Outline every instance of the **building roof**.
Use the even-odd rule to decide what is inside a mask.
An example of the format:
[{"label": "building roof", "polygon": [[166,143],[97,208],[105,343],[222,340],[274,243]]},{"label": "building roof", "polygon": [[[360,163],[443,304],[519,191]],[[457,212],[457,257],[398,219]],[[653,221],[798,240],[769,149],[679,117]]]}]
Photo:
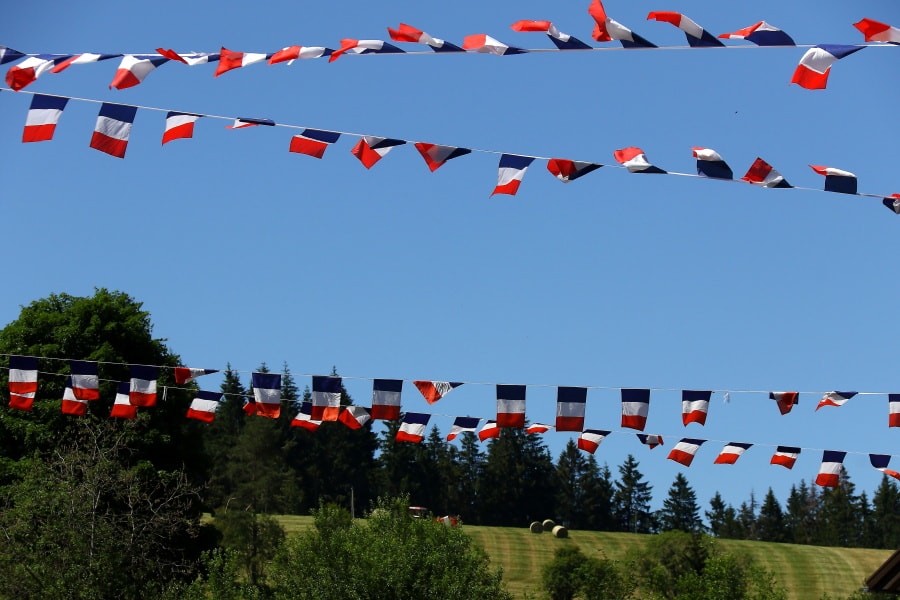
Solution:
[{"label": "building roof", "polygon": [[866,585],[869,591],[877,592],[900,593],[900,550],[897,550],[871,575],[866,579]]}]

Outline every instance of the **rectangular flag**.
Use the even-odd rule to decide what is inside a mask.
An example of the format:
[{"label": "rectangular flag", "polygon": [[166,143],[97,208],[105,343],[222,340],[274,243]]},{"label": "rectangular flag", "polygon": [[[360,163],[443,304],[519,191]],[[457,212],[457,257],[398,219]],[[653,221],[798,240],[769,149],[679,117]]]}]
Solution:
[{"label": "rectangular flag", "polygon": [[751,42],[759,46],[794,46],[796,42],[787,34],[778,28],[771,25],[764,21],[760,21],[748,27],[729,33],[720,34],[717,38],[724,39],[743,39]]},{"label": "rectangular flag", "polygon": [[577,440],[577,447],[582,450],[591,454],[594,454],[602,442],[610,433],[609,431],[590,429],[585,429],[580,435]]},{"label": "rectangular flag", "polygon": [[733,180],[733,172],[718,152],[711,149],[700,147],[692,147],[693,156],[697,159],[696,164],[697,174],[703,176],[710,178]]},{"label": "rectangular flag", "polygon": [[52,140],[56,126],[70,98],[35,94],[26,117],[26,121],[23,133],[22,142],[36,142]]},{"label": "rectangular flag", "polygon": [[70,370],[71,387],[75,398],[79,400],[91,401],[99,399],[99,380],[98,363],[91,361],[83,361],[69,360]]},{"label": "rectangular flag", "polygon": [[186,417],[192,419],[200,420],[206,423],[213,423],[217,408],[222,399],[224,394],[220,392],[213,392],[200,390],[196,394],[187,411]]},{"label": "rectangular flag", "polygon": [[157,384],[158,374],[158,368],[154,366],[138,365],[130,365],[130,378],[129,400],[132,405],[142,407],[151,407],[156,405]]},{"label": "rectangular flag", "polygon": [[424,440],[427,425],[431,415],[422,413],[413,413],[407,412],[395,437],[395,441],[404,442],[419,443]]},{"label": "rectangular flag", "polygon": [[643,431],[645,427],[649,411],[650,393],[650,389],[621,389],[622,413],[621,426]]},{"label": "rectangular flag", "polygon": [[279,417],[281,408],[281,374],[273,373],[252,372],[251,377],[251,385],[253,389],[255,404],[256,402],[256,414],[260,416],[276,419]]},{"label": "rectangular flag", "polygon": [[475,432],[480,422],[480,418],[474,417],[456,417],[447,438],[448,442],[453,440],[460,434],[464,432]]},{"label": "rectangular flag", "polygon": [[[864,35],[865,42],[883,42],[895,44],[900,44],[900,28],[894,27],[888,24],[877,21],[868,18],[864,18],[852,25]],[[0,60],[0,64],[5,61]],[[3,52],[0,52],[1,57]]]},{"label": "rectangular flag", "polygon": [[723,449],[714,461],[714,464],[734,464],[743,453],[753,445],[748,443],[729,442]]},{"label": "rectangular flag", "polygon": [[470,149],[432,144],[420,142],[413,144],[425,161],[431,172],[434,172],[449,160],[472,153]]},{"label": "rectangular flag", "polygon": [[369,409],[360,406],[350,405],[343,409],[339,416],[338,421],[342,423],[351,429],[361,429],[365,424],[371,420]]},{"label": "rectangular flag", "polygon": [[542,434],[547,432],[553,426],[541,423],[534,423],[526,427],[526,434]]},{"label": "rectangular flag", "polygon": [[217,77],[231,70],[266,61],[272,57],[272,54],[238,52],[229,50],[221,46],[219,57],[219,62],[214,77]]},{"label": "rectangular flag", "polygon": [[6,83],[15,91],[19,91],[34,82],[43,74],[49,71],[57,64],[69,57],[66,55],[60,55],[43,54],[35,56],[30,56],[17,65],[11,67],[7,72],[5,78]]},{"label": "rectangular flag", "polygon": [[498,427],[504,427],[523,428],[525,425],[525,412],[526,386],[522,385],[507,385],[499,384],[496,387],[497,399],[497,416],[496,421]]},{"label": "rectangular flag", "polygon": [[712,391],[682,390],[682,409],[683,425],[686,426],[690,423],[695,422],[701,425],[705,425],[710,400]]},{"label": "rectangular flag", "polygon": [[548,161],[547,167],[548,171],[564,183],[569,183],[602,167],[602,164],[592,163],[580,161],[574,161],[567,159],[553,158]]},{"label": "rectangular flag", "polygon": [[874,468],[895,479],[900,480],[900,473],[894,470],[888,468],[891,457],[890,455],[869,454],[871,464]]},{"label": "rectangular flag", "polygon": [[825,394],[818,404],[815,410],[818,410],[824,406],[833,406],[837,407],[841,406],[858,393],[854,391],[833,391]]},{"label": "rectangular flag", "polygon": [[122,418],[132,420],[136,418],[138,406],[131,404],[130,396],[131,384],[128,382],[120,382],[118,386],[117,392],[112,409],[110,414],[110,418]]},{"label": "rectangular flag", "polygon": [[799,392],[769,392],[769,398],[775,400],[781,414],[784,415],[792,411],[793,406],[799,404]]},{"label": "rectangular flag", "polygon": [[651,450],[656,447],[664,444],[663,439],[661,435],[649,434],[636,434],[640,442],[641,443],[649,446]]},{"label": "rectangular flag", "polygon": [[183,385],[191,381],[200,376],[216,373],[219,371],[215,369],[192,368],[182,367],[174,367],[174,377],[177,385]]},{"label": "rectangular flag", "polygon": [[793,186],[774,168],[761,158],[757,157],[741,180],[756,185],[767,188],[792,188]]},{"label": "rectangular flag", "polygon": [[464,52],[463,49],[446,41],[439,38],[434,38],[427,33],[414,27],[404,23],[400,23],[397,29],[388,28],[389,35],[392,40],[397,41],[423,44],[427,45],[435,52]]},{"label": "rectangular flag", "polygon": [[483,442],[488,439],[499,437],[501,432],[495,420],[488,420],[478,433],[479,440]]},{"label": "rectangular flag", "polygon": [[801,448],[797,447],[777,446],[776,451],[773,455],[770,461],[770,464],[779,465],[791,470],[801,452]]},{"label": "rectangular flag", "polygon": [[341,377],[335,376],[312,376],[312,396],[311,419],[321,421],[336,421],[339,415],[342,391],[342,381]]},{"label": "rectangular flag", "polygon": [[291,427],[300,427],[309,431],[313,431],[317,430],[322,421],[311,419],[312,403],[310,402],[302,402],[298,414],[293,419],[291,423]]},{"label": "rectangular flag", "polygon": [[373,390],[371,410],[371,418],[385,420],[400,420],[401,394],[403,381],[391,379],[375,379],[373,383]]},{"label": "rectangular flag", "polygon": [[53,67],[50,72],[55,74],[63,71],[74,65],[80,65],[93,63],[102,61],[121,56],[120,54],[108,54],[86,53],[82,53],[80,54],[74,55],[60,62]]},{"label": "rectangular flag", "polygon": [[626,147],[626,148],[615,150],[613,155],[615,160],[624,167],[631,173],[652,174],[666,174],[666,171],[650,163],[643,150],[637,147]]},{"label": "rectangular flag", "polygon": [[864,48],[865,46],[821,44],[807,50],[797,66],[790,83],[797,84],[806,89],[825,89],[832,65],[837,61]]},{"label": "rectangular flag", "polygon": [[268,61],[270,65],[285,62],[290,66],[296,59],[310,59],[319,58],[325,56],[330,56],[331,50],[324,47],[307,47],[297,45],[284,48],[272,54]]},{"label": "rectangular flag", "polygon": [[323,158],[325,152],[328,146],[338,141],[340,137],[340,133],[311,129],[304,129],[301,133],[292,137],[290,143],[289,152],[304,154],[319,159]]},{"label": "rectangular flag", "polygon": [[900,394],[888,394],[889,406],[889,427],[900,427]]},{"label": "rectangular flag", "polygon": [[160,56],[144,55],[124,55],[124,56],[109,87],[121,90],[139,85],[152,71],[169,60],[168,58]]},{"label": "rectangular flag", "polygon": [[837,487],[840,479],[840,473],[842,469],[842,464],[847,452],[824,450],[823,457],[819,471],[815,480],[816,485],[824,487]]},{"label": "rectangular flag", "polygon": [[706,440],[682,438],[670,452],[667,459],[680,463],[686,467],[690,466],[696,454],[700,447]]},{"label": "rectangular flag", "polygon": [[528,168],[535,159],[533,157],[509,154],[502,154],[499,161],[497,183],[491,195],[491,196],[500,194],[511,195],[516,194]]},{"label": "rectangular flag", "polygon": [[72,378],[70,376],[66,378],[66,384],[62,400],[61,409],[62,413],[75,416],[85,416],[87,408],[87,401],[78,399],[75,394],[72,387]]},{"label": "rectangular flag", "polygon": [[463,383],[457,382],[414,380],[413,383],[429,404],[433,404],[445,396],[454,389]]},{"label": "rectangular flag", "polygon": [[691,47],[720,47],[724,45],[714,36],[708,32],[694,21],[683,14],[677,12],[667,11],[653,11],[648,14],[647,19],[662,22],[667,22],[682,30],[685,34],[686,39]]},{"label": "rectangular flag", "polygon": [[138,107],[108,103],[102,103],[90,144],[90,147],[118,158],[124,158],[133,123]]},{"label": "rectangular flag", "polygon": [[857,194],[857,179],[856,175],[850,172],[832,167],[809,165],[815,172],[825,177],[824,191],[854,195]]},{"label": "rectangular flag", "polygon": [[177,139],[189,139],[193,137],[194,125],[201,116],[199,115],[169,111],[166,116],[165,128],[161,143],[164,144]]},{"label": "rectangular flag", "polygon": [[371,136],[363,136],[351,150],[351,152],[367,169],[371,168],[392,150],[394,147],[406,144],[405,140],[383,138]]},{"label": "rectangular flag", "polygon": [[584,427],[587,393],[587,388],[581,387],[558,387],[556,419],[556,427],[557,431],[582,431]]}]

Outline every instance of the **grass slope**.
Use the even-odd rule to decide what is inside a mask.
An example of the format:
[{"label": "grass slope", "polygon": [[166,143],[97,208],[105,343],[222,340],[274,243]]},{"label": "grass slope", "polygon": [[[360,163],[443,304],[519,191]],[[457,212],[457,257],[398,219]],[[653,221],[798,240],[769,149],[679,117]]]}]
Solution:
[{"label": "grass slope", "polygon": [[[749,556],[773,573],[780,584],[786,587],[792,600],[820,600],[826,592],[833,600],[843,599],[863,586],[865,578],[890,556],[892,550],[851,549],[733,540],[718,540],[722,550]],[[570,539],[556,539],[550,533],[532,534],[526,527],[516,528],[465,526],[465,531],[488,552],[494,565],[503,566],[504,580],[516,598],[543,598],[540,585],[540,574],[542,566],[552,559],[554,551],[563,544],[577,544],[585,553],[621,560],[629,549],[643,544],[649,536],[623,533],[569,531]],[[312,517],[283,516],[278,518],[289,534],[312,527]]]}]

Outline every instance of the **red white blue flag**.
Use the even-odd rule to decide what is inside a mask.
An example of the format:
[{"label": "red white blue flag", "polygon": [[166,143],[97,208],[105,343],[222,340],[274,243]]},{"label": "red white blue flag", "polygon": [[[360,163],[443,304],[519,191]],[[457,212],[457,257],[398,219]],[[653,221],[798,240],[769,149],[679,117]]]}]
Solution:
[{"label": "red white blue flag", "polygon": [[143,82],[146,77],[159,66],[170,60],[166,57],[145,55],[125,55],[122,60],[112,81],[108,87],[121,90],[136,86]]},{"label": "red white blue flag", "polygon": [[340,137],[340,133],[311,129],[304,129],[301,133],[292,137],[289,148],[289,152],[304,154],[319,159],[323,158],[325,152],[330,145],[338,141]]},{"label": "red white blue flag", "polygon": [[203,375],[218,373],[218,370],[214,369],[192,368],[184,367],[174,367],[174,377],[177,385],[183,385]]},{"label": "red white blue flag", "polygon": [[219,63],[213,77],[217,77],[231,70],[266,61],[270,59],[273,55],[262,53],[249,53],[232,51],[222,47],[219,56]]},{"label": "red white blue flag", "polygon": [[486,34],[475,34],[464,37],[463,49],[479,53],[487,53],[500,56],[527,53],[527,50],[507,45]]},{"label": "red white blue flag", "polygon": [[254,398],[256,405],[256,414],[260,416],[276,419],[280,416],[281,404],[281,374],[273,373],[252,372],[251,377],[251,385],[253,389]]},{"label": "red white blue flag", "polygon": [[369,409],[361,406],[351,405],[343,409],[338,417],[338,421],[342,423],[351,429],[360,429],[372,419]]},{"label": "red white blue flag", "polygon": [[779,410],[782,415],[788,414],[792,410],[793,406],[799,403],[799,392],[769,392],[769,398],[776,401]]},{"label": "red white blue flag", "polygon": [[87,401],[78,399],[73,391],[71,377],[66,377],[66,384],[62,398],[61,409],[61,413],[75,416],[85,416],[87,409]]},{"label": "red white blue flag", "polygon": [[395,147],[407,143],[403,140],[383,138],[371,136],[363,136],[351,150],[351,153],[358,158],[361,163],[368,169],[372,167],[385,156]]},{"label": "red white blue flag", "polygon": [[324,421],[337,421],[340,409],[342,392],[342,381],[341,377],[335,376],[312,376],[312,394],[311,417],[313,420]]},{"label": "red white blue flag", "polygon": [[466,432],[475,432],[480,422],[480,418],[474,417],[456,417],[453,423],[450,431],[447,437],[448,442],[453,440],[460,434]]},{"label": "red white blue flag", "polygon": [[788,34],[778,28],[771,25],[764,21],[760,21],[748,27],[729,33],[719,34],[719,39],[742,39],[753,43],[759,46],[794,46],[795,42]]},{"label": "red white blue flag", "polygon": [[219,392],[213,392],[200,390],[196,394],[187,410],[186,417],[192,419],[199,420],[206,423],[213,423],[217,408],[223,397],[223,393]]},{"label": "red white blue flag", "polygon": [[704,29],[695,22],[686,16],[680,13],[669,11],[654,11],[649,13],[647,19],[670,23],[683,31],[690,46],[695,47],[718,47],[723,46],[722,42]]},{"label": "red white blue flag", "polygon": [[238,129],[256,126],[274,126],[275,122],[270,119],[248,118],[236,118],[233,124],[225,127],[228,129]]},{"label": "red white blue flag", "polygon": [[523,428],[525,424],[526,385],[511,385],[499,384],[496,386],[497,402],[497,416],[496,421],[498,427]]},{"label": "red white blue flag", "polygon": [[73,65],[89,64],[121,56],[120,54],[108,54],[82,53],[70,57],[60,62],[49,71],[52,73],[59,73],[65,70],[69,67]]},{"label": "red white blue flag", "polygon": [[69,98],[36,94],[32,98],[31,104],[28,112],[22,138],[22,142],[37,142],[51,140],[55,132],[55,128],[67,104]]},{"label": "red white blue flag", "polygon": [[649,412],[650,394],[650,389],[621,389],[621,395],[622,411],[621,426],[642,431],[644,430]]},{"label": "red white blue flag", "polygon": [[417,43],[428,45],[435,52],[465,52],[462,48],[439,38],[435,38],[423,31],[404,23],[400,23],[397,29],[388,28],[390,38],[395,41]]},{"label": "red white blue flag", "polygon": [[329,62],[335,61],[342,55],[346,53],[353,54],[371,54],[394,53],[404,53],[405,51],[382,40],[360,40],[347,38],[341,40],[340,48],[332,52],[329,58]]},{"label": "red white blue flag", "polygon": [[7,72],[5,78],[7,85],[15,91],[19,91],[34,82],[43,74],[49,71],[57,64],[68,58],[67,55],[40,54],[40,55],[29,57],[21,63],[10,68]]},{"label": "red white blue flag", "polygon": [[110,418],[121,418],[133,420],[137,417],[138,406],[132,404],[130,398],[131,383],[127,382],[120,382],[117,389],[117,393],[110,414]]},{"label": "red white blue flag", "polygon": [[589,45],[571,35],[561,32],[554,24],[549,21],[543,20],[521,20],[512,24],[511,27],[514,31],[521,32],[541,32],[546,34],[557,48],[561,50],[577,50],[592,49]]},{"label": "red white blue flag", "polygon": [[499,161],[497,184],[492,192],[491,196],[499,194],[514,195],[516,194],[528,168],[535,158],[526,156],[507,154],[502,154]]},{"label": "red white blue flag", "polygon": [[891,196],[882,198],[882,203],[890,210],[896,214],[900,214],[900,194],[892,194]]},{"label": "red white blue flag", "polygon": [[434,172],[448,161],[455,158],[472,153],[470,149],[417,142],[414,145],[425,161],[430,170]]},{"label": "red white blue flag", "polygon": [[856,175],[850,172],[831,167],[809,165],[815,172],[825,177],[824,190],[831,192],[856,195],[857,191],[857,179]]},{"label": "red white blue flag", "polygon": [[285,62],[290,66],[296,59],[309,59],[320,58],[324,56],[330,56],[332,49],[322,47],[289,46],[271,55],[269,59],[269,64],[276,64]]},{"label": "red white blue flag", "polygon": [[18,356],[13,355],[9,357],[8,387],[10,395],[10,408],[21,410],[31,411],[38,387],[38,359],[34,357]]},{"label": "red white blue flag", "polygon": [[825,394],[818,404],[815,410],[817,411],[824,406],[834,406],[836,407],[844,405],[848,400],[855,396],[858,393],[854,391],[833,391]]},{"label": "red white blue flag", "polygon": [[824,487],[838,487],[843,461],[847,452],[824,450],[823,457],[819,471],[815,480],[816,485]]},{"label": "red white blue flag", "polygon": [[426,429],[431,415],[423,413],[413,413],[407,412],[395,437],[395,441],[402,442],[420,443],[424,440]]},{"label": "red white blue flag", "polygon": [[582,431],[584,428],[587,394],[587,388],[581,387],[558,387],[556,419],[556,427],[557,431]]},{"label": "red white blue flag", "polygon": [[169,111],[166,116],[165,129],[162,138],[162,144],[165,144],[176,139],[189,139],[193,137],[194,125],[201,115]]},{"label": "red white blue flag", "polygon": [[433,404],[444,397],[455,388],[464,385],[460,382],[433,381],[419,380],[415,380],[413,383],[429,404]]},{"label": "red white blue flag", "polygon": [[636,434],[641,444],[647,445],[651,450],[658,446],[665,444],[661,435],[651,434]]},{"label": "red white blue flag", "polygon": [[695,422],[701,425],[705,425],[712,391],[682,390],[682,411],[683,423],[686,427],[689,423]]},{"label": "red white blue flag", "polygon": [[575,161],[564,159],[555,158],[549,160],[547,165],[548,171],[564,183],[568,183],[602,167],[604,165],[594,163]]},{"label": "red white blue flag", "polygon": [[693,155],[697,160],[696,166],[698,175],[711,178],[733,180],[733,172],[718,152],[709,148],[693,147],[692,150]]},{"label": "red white blue flag", "polygon": [[822,44],[809,49],[802,57],[794,73],[790,83],[797,84],[806,89],[825,89],[832,65],[837,61],[864,48],[864,46],[844,45],[830,45]]},{"label": "red white blue flag", "polygon": [[130,377],[129,400],[133,406],[144,407],[152,407],[156,405],[157,387],[158,371],[158,367],[145,365],[130,365]]},{"label": "red white blue flag", "polygon": [[25,54],[5,46],[0,46],[0,65],[18,60],[24,56]]},{"label": "red white blue flag", "polygon": [[316,431],[322,422],[319,420],[314,420],[311,418],[312,406],[312,402],[303,402],[300,406],[299,412],[293,419],[291,423],[291,427],[299,427],[311,431]]},{"label": "red white blue flag", "polygon": [[90,147],[118,158],[124,158],[133,124],[138,107],[108,103],[102,103],[91,140]]},{"label": "red white blue flag", "polygon": [[99,386],[99,378],[98,363],[91,361],[82,361],[70,360],[70,385],[74,395],[78,400],[91,401],[100,399]]},{"label": "red white blue flag", "polygon": [[900,473],[894,470],[888,468],[890,462],[891,456],[889,455],[873,454],[869,454],[871,464],[874,468],[895,479],[900,480]]},{"label": "red white blue flag", "polygon": [[388,379],[375,379],[373,383],[373,390],[371,410],[371,419],[396,420],[400,419],[402,380]]},{"label": "red white blue flag", "polygon": [[576,443],[578,448],[593,455],[602,442],[610,433],[610,431],[587,429],[582,432],[579,436]]},{"label": "red white blue flag", "polygon": [[696,439],[682,438],[670,452],[666,459],[680,463],[686,467],[690,466],[696,454],[700,447],[706,440]]},{"label": "red white blue flag", "polygon": [[180,54],[171,49],[156,48],[157,52],[162,56],[174,61],[180,62],[189,66],[193,66],[211,63],[219,60],[219,54],[215,53],[190,53]]},{"label": "red white blue flag", "polygon": [[488,420],[478,433],[478,437],[481,442],[491,438],[495,438],[499,437],[501,432],[496,420]]},{"label": "red white blue flag", "polygon": [[648,160],[643,150],[636,147],[628,147],[614,151],[614,158],[631,173],[654,174],[666,174],[667,172],[651,164]]},{"label": "red white blue flag", "polygon": [[729,442],[723,449],[714,461],[714,464],[734,464],[743,453],[753,445],[749,443]]},{"label": "red white blue flag", "polygon": [[607,16],[601,0],[593,0],[589,7],[588,11],[595,21],[595,25],[592,34],[593,39],[600,42],[619,41],[624,48],[633,48],[637,47],[646,48],[655,48],[656,46],[644,38],[636,34],[628,28]]},{"label": "red white blue flag", "polygon": [[896,44],[900,44],[900,28],[899,28],[867,18],[863,18],[860,22],[854,23],[854,27],[858,29],[864,36],[866,42],[883,42]]},{"label": "red white blue flag", "polygon": [[777,446],[776,451],[773,455],[770,461],[770,464],[779,465],[791,470],[801,452],[801,448],[797,447],[781,446]]},{"label": "red white blue flag", "polygon": [[547,424],[539,423],[534,423],[530,425],[525,430],[527,434],[542,434],[547,432],[552,426]]},{"label": "red white blue flag", "polygon": [[900,394],[888,394],[889,408],[889,427],[900,427]]},{"label": "red white blue flag", "polygon": [[755,185],[768,188],[793,188],[782,175],[770,165],[762,159],[758,157],[750,167],[747,172],[742,178],[742,180]]}]

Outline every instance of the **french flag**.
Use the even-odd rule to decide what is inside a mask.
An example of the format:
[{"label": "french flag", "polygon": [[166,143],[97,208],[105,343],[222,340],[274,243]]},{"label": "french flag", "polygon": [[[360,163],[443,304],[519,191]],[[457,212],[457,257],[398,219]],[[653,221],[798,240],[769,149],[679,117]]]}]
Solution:
[{"label": "french flag", "polygon": [[622,149],[614,150],[614,159],[632,173],[655,174],[666,174],[667,172],[651,164],[648,160],[643,150],[636,147],[629,147]]},{"label": "french flag", "polygon": [[895,479],[900,480],[900,473],[894,470],[888,468],[890,462],[891,456],[889,455],[873,454],[869,454],[871,466],[876,469]]},{"label": "french flag", "polygon": [[900,194],[893,194],[889,197],[884,197],[882,200],[883,205],[896,214],[900,214]]},{"label": "french flag", "polygon": [[275,126],[275,122],[270,119],[246,118],[236,118],[233,124],[225,127],[228,129],[238,129],[256,126]]},{"label": "french flag", "polygon": [[117,393],[110,414],[110,418],[122,418],[132,420],[136,418],[138,406],[131,404],[130,396],[131,384],[128,382],[121,382],[118,386]]},{"label": "french flag", "polygon": [[186,417],[208,423],[213,423],[217,408],[223,397],[223,393],[219,392],[213,392],[200,390],[196,394],[187,410]]},{"label": "french flag", "polygon": [[361,40],[349,39],[341,39],[341,44],[339,49],[332,52],[329,58],[329,62],[333,62],[345,53],[358,54],[406,53],[401,49],[381,40]]},{"label": "french flag", "polygon": [[794,73],[790,83],[797,84],[806,89],[825,89],[832,65],[837,61],[864,48],[864,46],[846,45],[826,45],[822,44],[809,49],[802,57]]},{"label": "french flag", "polygon": [[500,56],[527,53],[528,50],[507,45],[486,34],[475,34],[464,37],[463,49],[480,53],[488,53]]},{"label": "french flag", "polygon": [[752,446],[752,444],[748,443],[729,442],[718,455],[713,464],[735,464],[738,459],[744,452]]},{"label": "french flag", "polygon": [[140,365],[130,365],[130,374],[129,402],[134,406],[141,407],[152,407],[156,405],[158,368],[154,366]]},{"label": "french flag", "polygon": [[771,25],[764,21],[760,21],[753,25],[730,33],[725,33],[718,36],[721,39],[742,39],[753,43],[759,46],[795,46],[794,40],[787,34],[778,28]]},{"label": "french flag", "polygon": [[51,69],[50,73],[59,73],[65,70],[72,65],[77,65],[93,63],[121,56],[120,54],[108,54],[82,53],[68,58],[57,64]]},{"label": "french flag", "polygon": [[731,180],[733,179],[733,171],[716,151],[711,149],[699,147],[692,147],[693,156],[698,160],[696,166],[698,175],[713,178]]},{"label": "french flag", "polygon": [[58,63],[68,58],[68,55],[62,55],[40,54],[40,55],[29,57],[18,65],[12,66],[6,73],[5,80],[8,86],[15,91],[19,91],[34,82],[43,74],[49,71]]},{"label": "french flag", "polygon": [[401,394],[403,381],[392,379],[375,379],[373,383],[373,390],[371,412],[371,418],[385,420],[400,420]]},{"label": "french flag", "polygon": [[414,145],[425,161],[429,169],[433,172],[442,166],[448,161],[455,158],[472,153],[470,149],[418,142],[417,141]]},{"label": "french flag", "polygon": [[253,389],[255,404],[256,402],[256,414],[260,416],[276,419],[280,416],[281,404],[281,374],[273,373],[252,372],[251,377],[251,385]]},{"label": "french flag", "polygon": [[793,188],[780,173],[762,159],[758,157],[741,179],[749,183],[763,187],[770,188]]},{"label": "french flag", "polygon": [[177,385],[183,385],[201,376],[215,373],[219,370],[212,369],[192,368],[184,367],[174,367],[174,377]]},{"label": "french flag", "polygon": [[512,24],[511,27],[514,31],[521,32],[541,32],[546,34],[557,48],[561,50],[577,50],[592,49],[592,47],[571,35],[563,33],[554,25],[550,21],[542,20],[521,20]]},{"label": "french flag", "polygon": [[856,175],[850,172],[831,167],[809,165],[815,172],[825,177],[824,191],[848,194],[857,195],[857,179]]},{"label": "french flag", "polygon": [[5,46],[0,46],[0,65],[15,61],[26,55],[13,49],[12,49]]},{"label": "french flag", "polygon": [[99,386],[99,380],[98,363],[91,361],[81,361],[71,360],[69,362],[71,375],[69,384],[75,397],[79,400],[91,401],[100,399]]},{"label": "french flag", "polygon": [[817,411],[824,406],[833,406],[838,407],[843,405],[858,393],[854,391],[833,391],[825,394],[818,404],[815,410]]},{"label": "french flag", "polygon": [[322,47],[289,46],[271,55],[269,59],[269,64],[277,64],[285,61],[290,66],[296,59],[313,59],[331,55],[331,49]]},{"label": "french flag", "polygon": [[70,98],[34,94],[27,116],[22,138],[22,142],[36,142],[52,140],[56,126]]},{"label": "french flag", "polygon": [[776,451],[773,455],[770,461],[770,464],[779,465],[791,470],[801,452],[801,448],[797,447],[781,446],[777,446]]},{"label": "french flag", "polygon": [[312,396],[311,419],[321,421],[337,421],[340,409],[342,392],[342,378],[337,376],[312,376]]},{"label": "french flag", "polygon": [[481,442],[491,438],[499,438],[501,431],[495,420],[488,420],[478,433],[478,437]]},{"label": "french flag", "polygon": [[316,431],[323,421],[311,419],[312,403],[310,402],[303,402],[300,406],[299,412],[292,420],[290,425],[293,427],[298,427],[310,431]]},{"label": "french flag", "polygon": [[255,416],[257,413],[257,409],[256,404],[254,399],[245,397],[243,402],[242,409],[245,415],[250,416]]},{"label": "french flag", "polygon": [[222,46],[219,56],[219,63],[213,77],[217,77],[231,70],[266,61],[272,57],[272,54],[256,53],[250,53],[231,51]]},{"label": "french flag", "polygon": [[192,53],[180,54],[171,49],[156,48],[157,52],[163,57],[191,66],[206,64],[220,60],[220,55],[215,53]]},{"label": "french flag", "polygon": [[413,383],[429,404],[433,404],[444,397],[451,391],[457,387],[464,385],[460,382],[432,381],[416,380]]},{"label": "french flag", "polygon": [[61,413],[76,416],[85,416],[87,409],[87,401],[78,399],[75,394],[72,385],[71,376],[66,378],[66,384],[62,398]]},{"label": "french flag", "polygon": [[581,387],[559,387],[557,396],[556,427],[557,431],[582,431],[584,427],[587,393],[587,388]]},{"label": "french flag", "polygon": [[647,445],[651,450],[658,446],[663,445],[663,439],[661,435],[649,434],[636,434],[641,444]]},{"label": "french flag", "polygon": [[400,145],[407,144],[405,140],[392,139],[369,136],[363,136],[356,145],[352,148],[351,152],[367,169],[371,168],[395,147]]},{"label": "french flag", "polygon": [[527,434],[542,434],[548,431],[552,426],[550,425],[539,423],[535,423],[528,426],[525,430]]},{"label": "french flag", "polygon": [[133,123],[138,107],[108,103],[102,103],[91,140],[90,147],[118,158],[124,158]]},{"label": "french flag", "polygon": [[152,71],[169,60],[168,58],[157,56],[125,55],[122,60],[112,81],[108,87],[121,90],[139,85]]},{"label": "french flag", "polygon": [[600,42],[606,42],[615,40],[619,41],[624,48],[655,48],[656,46],[644,38],[634,33],[628,28],[615,21],[607,16],[601,0],[593,0],[589,7],[588,11],[594,20],[595,24],[592,34],[593,39]]},{"label": "french flag", "polygon": [[418,43],[428,45],[435,52],[465,52],[462,48],[438,38],[433,37],[423,31],[404,23],[400,23],[399,27],[395,29],[388,28],[389,35],[392,41]]},{"label": "french flag", "polygon": [[528,168],[535,158],[526,156],[507,154],[502,154],[499,161],[497,184],[492,193],[491,196],[499,194],[514,195],[516,194]]},{"label": "french flag", "polygon": [[448,442],[453,440],[460,434],[466,432],[475,432],[480,422],[480,418],[472,417],[456,417],[453,423],[450,431],[447,437]]},{"label": "french flag", "polygon": [[621,395],[622,411],[621,426],[643,431],[646,425],[649,410],[650,394],[650,389],[621,389]]},{"label": "french flag", "polygon": [[431,415],[423,413],[410,413],[406,413],[399,429],[395,437],[395,441],[402,442],[419,443],[424,440],[427,425]]},{"label": "french flag", "polygon": [[854,27],[858,29],[865,37],[865,42],[884,42],[896,44],[900,44],[900,28],[895,27],[867,18],[863,18],[860,22],[854,23]]},{"label": "french flag", "polygon": [[325,152],[330,145],[338,141],[340,137],[340,133],[311,129],[304,129],[301,133],[292,137],[290,142],[289,151],[295,153],[304,154],[319,159],[323,158]]},{"label": "french flag", "polygon": [[576,443],[579,449],[589,453],[594,454],[602,442],[611,432],[609,431],[590,429],[586,429],[579,436]]},{"label": "french flag", "polygon": [[781,414],[784,415],[790,413],[794,405],[799,403],[799,392],[769,392],[769,399],[775,400]]},{"label": "french flag", "polygon": [[705,425],[710,400],[712,391],[682,390],[682,409],[683,425],[686,426],[690,423],[695,422],[701,425]]},{"label": "french flag", "polygon": [[648,14],[647,20],[654,20],[669,23],[684,31],[688,42],[691,47],[720,47],[724,46],[721,41],[705,30],[695,22],[686,16],[680,13],[668,11],[653,11]]},{"label": "french flag", "polygon": [[900,394],[888,394],[889,408],[889,427],[900,427]]},{"label": "french flag", "polygon": [[496,421],[498,427],[523,428],[525,424],[526,385],[507,385],[499,384],[496,386],[497,402],[497,416]]},{"label": "french flag", "polygon": [[350,405],[340,412],[338,421],[342,423],[353,430],[360,429],[372,419],[369,409],[360,406]]},{"label": "french flag", "polygon": [[700,447],[706,440],[682,438],[670,452],[666,459],[672,460],[681,464],[686,467],[690,466],[696,454]]},{"label": "french flag", "polygon": [[547,165],[548,171],[564,183],[568,183],[581,177],[602,167],[603,165],[594,163],[575,161],[564,159],[554,158],[549,160]]},{"label": "french flag", "polygon": [[843,461],[847,452],[824,450],[823,457],[819,471],[815,480],[816,485],[824,487],[838,487]]},{"label": "french flag", "polygon": [[162,145],[177,139],[189,139],[193,137],[194,125],[201,115],[169,111],[166,116],[165,129],[162,138]]}]

